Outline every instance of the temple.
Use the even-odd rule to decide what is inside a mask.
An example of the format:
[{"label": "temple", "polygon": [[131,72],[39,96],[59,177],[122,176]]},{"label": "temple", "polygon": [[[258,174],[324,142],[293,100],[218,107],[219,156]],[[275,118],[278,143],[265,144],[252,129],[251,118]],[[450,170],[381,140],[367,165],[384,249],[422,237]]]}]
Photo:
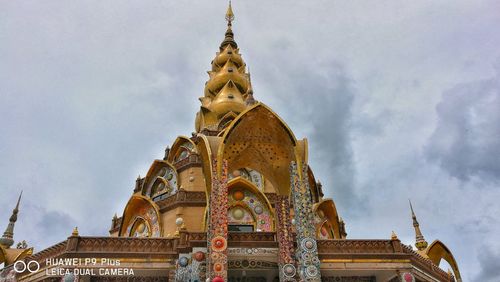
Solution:
[{"label": "temple", "polygon": [[[255,99],[250,76],[233,33],[234,14],[230,4],[226,13],[227,30],[208,72],[209,77],[204,87],[200,109],[195,118],[195,132],[190,136],[179,136],[165,151],[164,157],[153,161],[144,177],[138,177],[129,200],[120,216],[112,217],[109,237],[81,236],[76,228],[67,239],[36,253],[24,243],[12,249],[14,228],[19,208],[19,200],[14,210],[6,231],[0,241],[0,262],[5,263],[0,273],[0,281],[300,281],[343,281],[347,282],[398,281],[461,281],[460,272],[451,251],[438,239],[429,245],[424,238],[412,205],[410,209],[416,236],[416,249],[402,243],[394,232],[386,239],[373,240],[348,239],[345,224],[338,212],[333,199],[325,198],[322,185],[316,178],[308,162],[308,139],[298,139],[286,123],[269,107]],[[82,261],[94,258],[120,262],[103,269],[102,265],[83,265]],[[65,271],[59,271],[58,259],[79,258],[80,264],[64,265]],[[38,265],[38,269],[13,267],[16,261],[22,261],[26,265]],[[447,272],[439,267],[443,259],[453,268]]]}]

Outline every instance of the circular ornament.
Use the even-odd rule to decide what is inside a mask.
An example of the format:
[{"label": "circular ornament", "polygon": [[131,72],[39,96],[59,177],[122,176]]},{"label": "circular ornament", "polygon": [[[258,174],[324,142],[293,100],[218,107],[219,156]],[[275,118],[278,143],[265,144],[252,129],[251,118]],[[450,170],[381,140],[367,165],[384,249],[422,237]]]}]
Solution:
[{"label": "circular ornament", "polygon": [[255,205],[254,212],[258,215],[259,215],[263,213],[263,209],[261,205],[257,205],[256,207]]},{"label": "circular ornament", "polygon": [[186,267],[188,264],[188,258],[186,257],[181,257],[179,260],[179,265],[182,267]]},{"label": "circular ornament", "polygon": [[311,252],[316,250],[316,243],[314,239],[310,238],[304,238],[301,242],[301,247],[305,250]]},{"label": "circular ornament", "polygon": [[180,218],[177,218],[175,222],[178,227],[180,227],[184,222],[183,218],[179,217]]},{"label": "circular ornament", "polygon": [[173,175],[174,174],[170,173],[166,175],[166,179],[169,181],[172,180],[173,176]]},{"label": "circular ornament", "polygon": [[318,265],[320,264],[320,261],[318,257],[314,257],[312,260],[313,264]]},{"label": "circular ornament", "polygon": [[244,209],[242,209],[238,207],[232,210],[232,215],[235,219],[239,220],[243,218],[245,214],[243,210]]},{"label": "circular ornament", "polygon": [[405,282],[415,282],[415,280],[414,276],[410,273],[403,273],[402,276],[402,280]]},{"label": "circular ornament", "polygon": [[196,261],[200,262],[204,260],[205,258],[205,254],[206,253],[199,251],[195,253],[194,257]]},{"label": "circular ornament", "polygon": [[296,272],[296,269],[294,265],[290,264],[285,264],[283,267],[283,272],[286,277],[291,277],[295,276]]},{"label": "circular ornament", "polygon": [[212,278],[212,282],[224,282],[224,279],[222,277],[218,276],[216,276],[213,280]]},{"label": "circular ornament", "polygon": [[237,201],[239,201],[243,200],[245,196],[244,197],[244,193],[240,190],[236,190],[232,195],[233,195],[233,199]]},{"label": "circular ornament", "polygon": [[223,265],[220,263],[215,263],[214,266],[214,271],[217,272],[221,272],[223,269]]},{"label": "circular ornament", "polygon": [[245,268],[249,267],[250,263],[248,260],[243,260],[242,262],[242,266]]},{"label": "circular ornament", "polygon": [[306,276],[311,277],[316,277],[318,273],[318,270],[316,266],[311,265],[309,266],[305,269]]},{"label": "circular ornament", "polygon": [[311,260],[311,256],[310,254],[306,252],[307,253],[303,253],[302,256],[301,254],[303,261],[308,262]]},{"label": "circular ornament", "polygon": [[211,244],[213,250],[219,252],[225,250],[227,245],[226,240],[224,237],[221,236],[217,236],[212,239]]}]

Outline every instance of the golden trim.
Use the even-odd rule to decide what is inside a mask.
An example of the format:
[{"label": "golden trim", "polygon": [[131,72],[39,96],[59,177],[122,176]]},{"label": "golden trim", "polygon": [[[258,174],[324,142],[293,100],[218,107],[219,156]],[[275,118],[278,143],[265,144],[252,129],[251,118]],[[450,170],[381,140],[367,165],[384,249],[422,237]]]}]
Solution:
[{"label": "golden trim", "polygon": [[323,263],[409,263],[412,261],[408,259],[324,259],[320,261]]}]

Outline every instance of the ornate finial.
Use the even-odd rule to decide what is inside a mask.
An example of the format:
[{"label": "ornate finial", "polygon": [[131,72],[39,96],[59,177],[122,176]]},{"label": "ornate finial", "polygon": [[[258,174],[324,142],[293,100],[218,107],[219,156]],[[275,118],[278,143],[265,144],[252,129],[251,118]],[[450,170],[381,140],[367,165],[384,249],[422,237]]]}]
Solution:
[{"label": "ornate finial", "polygon": [[79,232],[77,227],[74,227],[74,228],[71,235],[77,237],[75,236],[79,236]]},{"label": "ornate finial", "polygon": [[421,232],[418,222],[411,203],[411,201],[409,198],[409,202],[412,216],[414,229],[415,229],[416,238],[416,242],[415,245],[419,251],[422,251],[426,249],[428,245],[428,244],[423,235]]},{"label": "ornate finial", "polygon": [[228,23],[227,24],[227,30],[225,34],[225,38],[223,42],[222,42],[220,46],[221,50],[224,46],[230,45],[234,48],[237,48],[237,44],[234,40],[234,35],[232,31],[232,22],[234,19],[234,14],[232,10],[231,2],[229,2],[229,5],[225,17]]},{"label": "ornate finial", "polygon": [[392,240],[398,240],[398,238],[395,232],[393,231],[392,230],[391,239]]},{"label": "ornate finial", "polygon": [[6,247],[7,248],[11,247],[14,243],[13,237],[14,233],[14,229],[15,223],[17,220],[17,215],[19,211],[19,206],[23,191],[22,190],[18,198],[17,203],[15,207],[9,220],[9,223],[3,235],[0,239],[0,244]]},{"label": "ornate finial", "polygon": [[232,10],[231,1],[229,1],[229,5],[226,13],[225,18],[227,20],[228,24],[228,26],[231,26],[232,22],[234,19],[234,14]]}]

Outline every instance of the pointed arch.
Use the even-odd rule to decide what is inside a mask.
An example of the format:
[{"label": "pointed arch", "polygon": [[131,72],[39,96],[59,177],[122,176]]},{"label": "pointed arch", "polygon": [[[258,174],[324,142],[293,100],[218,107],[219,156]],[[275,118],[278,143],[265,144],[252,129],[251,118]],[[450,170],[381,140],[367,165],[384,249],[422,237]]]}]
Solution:
[{"label": "pointed arch", "polygon": [[252,192],[263,200],[266,205],[269,209],[274,219],[274,217],[275,213],[269,200],[262,191],[258,189],[258,188],[255,184],[248,180],[242,177],[237,177],[233,179],[231,179],[228,183],[228,193],[238,185],[240,185],[245,188]]},{"label": "pointed arch", "polygon": [[[240,176],[232,179],[228,182],[228,197],[229,203],[233,203],[234,205],[230,205],[229,210],[235,205],[237,206],[242,206],[246,208],[255,220],[255,225],[256,231],[271,231],[275,231],[275,212],[266,196],[258,188],[255,184],[243,177]],[[245,198],[239,199],[235,199],[235,194],[238,193]]]},{"label": "pointed arch", "polygon": [[184,149],[188,149],[183,146],[183,145],[187,143],[189,147],[191,147],[193,153],[197,153],[195,143],[189,138],[185,136],[178,136],[172,146],[169,154],[167,157],[167,161],[171,163],[174,163],[176,158],[181,152]]},{"label": "pointed arch", "polygon": [[257,104],[244,111],[235,119],[230,124],[222,137],[222,142],[217,152],[218,168],[218,174],[221,170],[220,165],[223,160],[228,160],[229,172],[243,167],[251,168],[258,171],[268,179],[276,189],[278,194],[287,195],[290,193],[290,187],[289,166],[292,161],[299,163],[304,159],[304,153],[300,154],[301,150],[296,147],[298,142],[293,133],[283,120],[267,106],[261,103]]},{"label": "pointed arch", "polygon": [[163,160],[154,160],[147,173],[144,179],[143,186],[142,184],[141,194],[145,196],[150,195],[151,189],[154,184],[157,180],[158,174],[162,168],[166,167],[173,172],[176,183],[174,187],[171,187],[175,190],[172,192],[176,192],[178,190],[179,184],[177,181],[179,180],[178,174],[176,169],[170,162]]},{"label": "pointed arch", "polygon": [[123,218],[120,225],[119,234],[120,237],[127,237],[130,235],[130,231],[137,218],[142,218],[147,221],[151,229],[151,237],[163,237],[163,228],[159,210],[158,206],[152,201],[148,198],[144,196],[140,195],[133,195],[129,200],[124,210],[122,218]]},{"label": "pointed arch", "polygon": [[439,240],[435,240],[426,250],[426,254],[429,258],[435,265],[439,266],[441,259],[444,259],[452,268],[455,277],[458,281],[462,281],[458,265],[453,255],[446,245]]},{"label": "pointed arch", "polygon": [[[333,200],[327,198],[313,205],[313,211],[316,215],[321,212],[328,221],[333,228],[334,234],[335,239],[340,239],[341,237],[340,226],[339,219],[335,204]],[[317,232],[320,232],[320,229],[324,222],[322,219],[317,226]]]}]

